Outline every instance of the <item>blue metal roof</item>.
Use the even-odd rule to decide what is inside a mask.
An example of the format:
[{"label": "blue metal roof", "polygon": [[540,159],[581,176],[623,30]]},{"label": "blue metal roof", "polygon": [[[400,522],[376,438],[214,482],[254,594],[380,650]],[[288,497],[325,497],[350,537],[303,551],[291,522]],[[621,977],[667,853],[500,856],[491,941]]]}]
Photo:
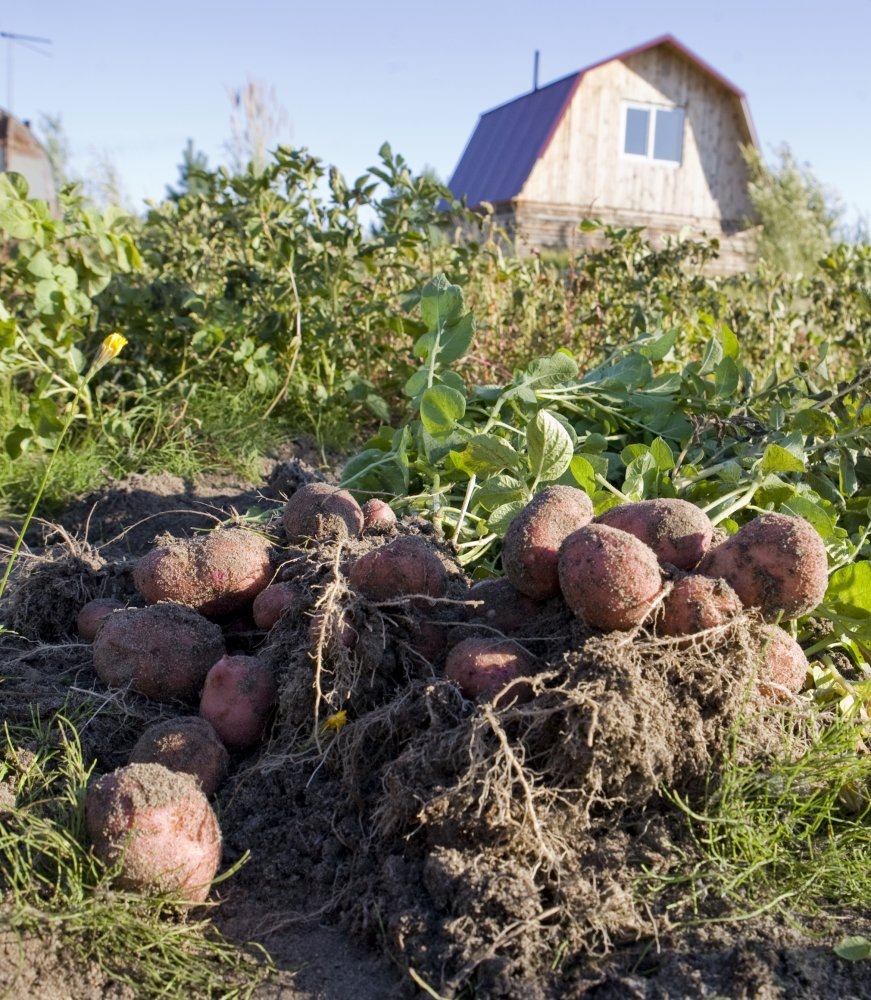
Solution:
[{"label": "blue metal roof", "polygon": [[576,73],[531,92],[481,115],[477,126],[449,182],[449,187],[456,198],[465,197],[472,208],[484,201],[495,203],[510,200],[519,194],[537,158],[543,153],[581,75]]}]

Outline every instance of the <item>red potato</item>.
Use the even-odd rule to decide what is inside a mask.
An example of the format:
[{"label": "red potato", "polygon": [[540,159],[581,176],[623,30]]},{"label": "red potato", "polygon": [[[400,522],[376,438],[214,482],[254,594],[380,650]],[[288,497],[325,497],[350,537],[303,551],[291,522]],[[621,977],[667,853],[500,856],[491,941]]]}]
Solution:
[{"label": "red potato", "polygon": [[386,502],[374,498],[365,502],[362,506],[362,511],[364,520],[363,531],[368,534],[388,534],[394,527],[397,519],[394,511]]},{"label": "red potato", "polygon": [[161,702],[179,701],[195,703],[208,670],[226,652],[221,628],[190,608],[182,605],[166,603],[142,608],[133,608],[117,611],[105,619],[93,644],[94,668],[99,678],[110,687],[130,686],[145,697]]},{"label": "red potato", "polygon": [[698,568],[699,573],[706,576],[725,579],[736,592],[746,608],[757,607],[768,622],[780,617],[791,619],[810,612],[822,601],[827,586],[828,570],[825,546],[820,536],[810,523],[801,518],[777,513],[768,513],[759,516],[746,524],[735,534],[709,552]]},{"label": "red potato", "polygon": [[799,693],[806,684],[809,664],[803,649],[786,631],[775,625],[764,626],[762,637],[762,662],[759,670],[758,683],[759,693],[768,700],[776,702],[789,700],[790,695]]},{"label": "red potato", "polygon": [[120,865],[116,883],[121,888],[148,894],[168,894],[192,902],[202,902],[207,896],[221,859],[221,835],[217,819],[205,795],[191,775],[173,771],[157,763],[134,763],[103,776],[89,786],[86,795],[86,824],[95,855],[108,866]]},{"label": "red potato", "polygon": [[471,637],[460,642],[449,651],[445,666],[446,676],[458,685],[466,699],[492,701],[495,707],[502,708],[512,704],[528,703],[533,697],[532,685],[520,679],[535,673],[536,663],[532,656],[520,646],[509,640],[496,640],[479,637]]},{"label": "red potato", "polygon": [[271,584],[255,597],[252,607],[252,612],[255,624],[260,629],[269,630],[282,618],[287,614],[298,614],[303,610],[305,599],[302,589],[295,582],[290,581]]},{"label": "red potato", "polygon": [[206,797],[211,797],[226,777],[229,764],[229,754],[210,723],[200,716],[185,716],[158,722],[146,729],[131,751],[129,763],[155,763],[160,764],[172,771],[178,771],[195,776]]},{"label": "red potato", "polygon": [[439,557],[422,538],[415,536],[403,536],[366,553],[356,560],[349,570],[348,579],[352,588],[372,601],[383,601],[415,596],[437,598],[444,597],[447,591],[448,579],[447,570]]},{"label": "red potato", "polygon": [[740,613],[744,609],[738,596],[724,580],[695,575],[689,575],[677,581],[664,599],[656,624],[657,632],[667,636],[687,636],[724,624]]},{"label": "red potato", "polygon": [[239,655],[232,656],[226,655],[213,665],[206,677],[200,701],[200,715],[212,725],[224,745],[232,750],[246,749],[255,745],[263,738],[269,719],[277,702],[277,685],[271,669],[266,663],[255,657]]},{"label": "red potato", "polygon": [[100,627],[105,619],[115,611],[124,608],[125,604],[121,601],[113,598],[103,597],[105,598],[97,598],[86,603],[80,610],[77,617],[77,630],[79,635],[83,640],[91,642],[95,639]]},{"label": "red potato", "polygon": [[306,484],[298,488],[288,500],[283,511],[282,520],[290,544],[298,544],[308,539],[359,537],[363,531],[364,515],[359,505],[350,492],[326,483],[317,482]]},{"label": "red potato", "polygon": [[247,607],[270,582],[273,575],[270,559],[271,543],[262,536],[240,528],[220,529],[188,539],[173,540],[151,551],[136,563],[133,573],[134,586],[149,604],[166,601],[187,605],[206,615],[224,615]]},{"label": "red potato", "polygon": [[503,541],[502,560],[505,575],[517,590],[535,600],[546,600],[557,595],[560,590],[558,567],[560,545],[571,533],[590,522],[593,517],[592,502],[585,492],[572,487],[556,485],[547,487],[535,496],[509,525]]},{"label": "red potato", "polygon": [[561,589],[566,602],[575,615],[592,627],[608,631],[632,629],[643,622],[662,589],[662,578],[659,563],[654,552],[634,535],[600,524],[590,524],[572,533],[561,546],[559,557],[559,577]]},{"label": "red potato", "polygon": [[541,610],[542,604],[517,590],[508,578],[495,578],[478,581],[468,591],[468,601],[481,601],[479,606],[470,607],[469,620],[474,623],[482,623],[500,632],[508,634],[516,631],[535,619]]},{"label": "red potato", "polygon": [[677,498],[659,498],[631,503],[627,503],[611,508],[596,518],[596,522],[633,534],[652,549],[661,563],[667,563],[683,570],[692,570],[704,556],[711,544],[714,526],[705,513],[693,504]]}]

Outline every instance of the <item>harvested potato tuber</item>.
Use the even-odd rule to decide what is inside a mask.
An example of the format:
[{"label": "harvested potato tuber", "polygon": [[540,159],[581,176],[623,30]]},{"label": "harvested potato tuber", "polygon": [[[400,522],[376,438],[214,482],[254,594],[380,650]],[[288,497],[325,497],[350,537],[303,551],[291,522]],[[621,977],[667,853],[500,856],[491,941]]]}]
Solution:
[{"label": "harvested potato tuber", "polygon": [[705,555],[711,543],[713,532],[713,524],[705,513],[693,504],[677,498],[660,498],[619,505],[611,508],[596,518],[596,522],[625,531],[637,537],[654,551],[661,563],[667,563],[683,570],[692,570]]},{"label": "harvested potato tuber", "polygon": [[258,629],[269,630],[282,618],[287,614],[298,614],[302,612],[306,602],[304,593],[300,586],[292,581],[271,584],[257,595],[252,606],[253,619]]},{"label": "harvested potato tuber", "polygon": [[133,578],[136,589],[149,604],[168,601],[187,605],[206,615],[224,615],[246,607],[269,583],[273,576],[270,559],[271,543],[261,535],[239,528],[220,529],[188,539],[173,540],[154,549],[139,560],[134,567]]},{"label": "harvested potato tuber", "polygon": [[828,570],[825,546],[818,532],[803,518],[776,513],[765,513],[747,523],[735,534],[709,552],[698,568],[698,573],[714,578],[724,578],[735,591],[746,608],[757,607],[768,622],[781,617],[791,619],[810,612],[822,601],[827,586]]},{"label": "harvested potato tuber", "polygon": [[762,662],[759,670],[758,687],[761,695],[771,701],[786,701],[793,694],[799,693],[806,683],[809,664],[803,649],[791,635],[775,624],[763,627],[762,636]]},{"label": "harvested potato tuber", "polygon": [[570,534],[561,547],[559,558],[559,577],[561,589],[566,602],[575,615],[591,626],[606,631],[631,629],[644,621],[662,588],[662,578],[659,563],[654,552],[635,536],[618,529],[599,524],[590,524]]},{"label": "harvested potato tuber", "polygon": [[306,484],[298,488],[287,501],[282,518],[289,542],[297,545],[308,539],[359,537],[363,530],[364,518],[361,508],[350,492],[326,483],[317,482]]},{"label": "harvested potato tuber", "polygon": [[374,498],[365,502],[362,506],[364,522],[363,531],[368,534],[385,534],[390,532],[396,524],[396,515],[392,508],[385,502],[379,499]]},{"label": "harvested potato tuber", "polygon": [[657,632],[669,636],[682,636],[691,635],[724,624],[744,610],[740,600],[725,580],[696,575],[688,575],[678,580],[664,599],[656,622]]},{"label": "harvested potato tuber", "polygon": [[86,823],[96,856],[108,866],[121,865],[116,881],[121,888],[149,894],[168,894],[192,902],[205,900],[221,861],[221,835],[217,819],[205,795],[191,775],[173,771],[157,763],[134,763],[103,776],[89,786],[86,795]]},{"label": "harvested potato tuber", "polygon": [[371,600],[380,601],[417,596],[437,598],[444,597],[447,591],[448,577],[445,565],[424,539],[416,536],[402,536],[366,553],[356,560],[351,567],[348,576],[351,587]]},{"label": "harvested potato tuber", "polygon": [[229,756],[227,750],[208,721],[200,716],[184,716],[157,722],[146,729],[131,751],[129,763],[158,763],[171,770],[190,774],[196,778],[206,796],[211,798],[226,776],[229,763]]},{"label": "harvested potato tuber", "polygon": [[480,699],[493,702],[496,708],[525,703],[533,699],[532,685],[521,679],[535,673],[536,661],[524,648],[509,640],[471,637],[461,641],[449,651],[445,666],[446,676],[458,685],[464,696],[470,700]]},{"label": "harvested potato tuber", "polygon": [[77,630],[80,637],[85,641],[92,642],[95,638],[104,620],[115,611],[126,607],[122,601],[112,598],[97,598],[86,603],[80,610],[77,617]]},{"label": "harvested potato tuber", "polygon": [[582,491],[569,486],[548,486],[537,494],[516,516],[508,527],[503,541],[502,560],[505,575],[517,590],[535,600],[546,600],[557,595],[560,589],[558,570],[559,548],[567,536],[593,519],[593,507],[590,498]]},{"label": "harvested potato tuber", "polygon": [[239,655],[234,656],[226,655],[214,664],[206,676],[200,701],[200,715],[212,725],[224,745],[233,750],[249,748],[261,740],[277,700],[277,685],[271,669],[265,662],[255,657]]},{"label": "harvested potato tuber", "polygon": [[468,592],[468,600],[482,603],[470,608],[469,621],[486,625],[495,630],[507,634],[516,631],[535,619],[543,605],[517,590],[510,580],[504,577],[481,580],[474,584]]},{"label": "harvested potato tuber", "polygon": [[145,697],[161,702],[177,700],[192,703],[196,701],[208,670],[226,652],[221,628],[190,608],[179,604],[163,603],[143,608],[133,608],[116,611],[105,620],[93,644],[94,668],[100,679],[111,687],[130,686]]}]

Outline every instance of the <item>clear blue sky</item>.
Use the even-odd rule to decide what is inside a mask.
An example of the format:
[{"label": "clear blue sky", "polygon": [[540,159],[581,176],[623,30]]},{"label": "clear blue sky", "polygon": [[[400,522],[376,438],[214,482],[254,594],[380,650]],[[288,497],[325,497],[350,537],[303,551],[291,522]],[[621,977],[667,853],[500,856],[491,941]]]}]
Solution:
[{"label": "clear blue sky", "polygon": [[871,104],[871,0],[658,0],[470,0],[435,3],[268,0],[148,0],[139,4],[117,0],[42,0],[38,3],[0,3],[0,30],[51,38],[42,55],[28,47],[0,42],[0,106],[7,106],[11,79],[13,113],[36,122],[41,113],[60,114],[74,154],[73,167],[81,175],[103,156],[115,163],[131,204],[162,197],[167,184],[175,183],[183,146],[190,137],[214,165],[227,159],[223,147],[231,132],[228,92],[252,77],[273,88],[291,123],[284,139],[337,166],[352,179],[374,162],[385,139],[418,170],[428,165],[448,180],[480,113],[531,88],[534,49],[541,51],[540,80],[543,84],[662,34],[671,33],[746,93],[765,158],[783,143],[844,201],[849,218],[870,220]]}]

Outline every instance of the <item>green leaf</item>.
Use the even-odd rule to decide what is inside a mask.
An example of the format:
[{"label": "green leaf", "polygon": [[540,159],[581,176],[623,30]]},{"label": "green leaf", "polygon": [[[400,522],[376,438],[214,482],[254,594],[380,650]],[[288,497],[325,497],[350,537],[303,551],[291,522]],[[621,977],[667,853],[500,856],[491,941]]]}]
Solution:
[{"label": "green leaf", "polygon": [[834,537],[835,524],[830,516],[824,508],[807,497],[797,496],[786,501],[780,508],[780,512],[800,517],[809,522],[825,541]]},{"label": "green leaf", "polygon": [[720,324],[718,336],[726,358],[733,360],[737,359],[739,355],[740,347],[738,339],[732,330],[724,324]]},{"label": "green leaf", "polygon": [[513,477],[505,474],[500,474],[484,480],[475,491],[474,499],[477,504],[486,510],[493,510],[500,506],[517,501],[525,503],[529,500],[529,492],[525,484]]},{"label": "green leaf", "polygon": [[411,398],[415,398],[427,387],[428,377],[427,372],[424,368],[415,372],[407,381],[403,389],[404,393]]},{"label": "green leaf", "polygon": [[740,384],[741,373],[739,367],[732,358],[727,356],[717,365],[715,372],[715,384],[717,395],[728,399],[734,397]]},{"label": "green leaf", "polygon": [[434,436],[444,435],[451,432],[457,423],[464,416],[466,403],[464,396],[455,389],[441,385],[435,385],[425,390],[421,397],[420,408],[420,418],[426,430]]},{"label": "green leaf", "polygon": [[674,455],[668,444],[661,438],[657,438],[650,444],[650,452],[656,463],[657,468],[661,471],[669,471],[675,467]]},{"label": "green leaf", "polygon": [[463,294],[459,286],[451,284],[442,272],[425,285],[421,295],[421,315],[428,328],[433,331],[441,331],[444,327],[452,325],[457,322],[463,311]]},{"label": "green leaf", "polygon": [[527,439],[528,457],[530,470],[537,481],[550,481],[558,479],[569,466],[573,452],[572,440],[567,431],[559,421],[546,410],[540,410],[527,426]]},{"label": "green leaf", "polygon": [[494,532],[502,537],[514,518],[526,505],[525,500],[517,500],[502,505],[493,510],[488,520],[488,527],[490,531]]},{"label": "green leaf", "polygon": [[824,603],[835,605],[847,615],[851,617],[860,617],[871,615],[871,561],[857,561],[834,571],[829,580]]},{"label": "green leaf", "polygon": [[454,324],[447,327],[439,345],[437,360],[441,364],[455,361],[465,355],[474,337],[475,326],[473,317],[471,313],[466,313]]},{"label": "green leaf", "polygon": [[572,457],[569,467],[571,474],[580,487],[590,496],[595,492],[596,488],[595,470],[588,458],[581,455],[576,455]]},{"label": "green leaf", "polygon": [[415,357],[420,358],[427,358],[430,354],[437,343],[438,337],[437,333],[431,331],[423,334],[416,340],[412,350]]},{"label": "green leaf", "polygon": [[534,360],[527,367],[515,380],[516,388],[525,387],[533,390],[553,387],[574,379],[577,375],[579,370],[577,364],[573,358],[561,351],[557,351],[551,356]]},{"label": "green leaf", "polygon": [[861,936],[849,936],[843,938],[833,949],[838,956],[849,961],[859,961],[871,958],[871,940]]},{"label": "green leaf", "polygon": [[471,439],[463,453],[463,463],[465,468],[478,475],[498,472],[506,468],[513,469],[519,468],[521,461],[521,457],[516,450],[507,441],[490,434],[485,435],[477,435]]},{"label": "green leaf", "polygon": [[825,440],[834,436],[837,432],[837,425],[830,415],[814,408],[806,408],[795,414],[792,420],[792,425],[806,435],[817,437]]},{"label": "green leaf", "polygon": [[712,337],[707,341],[702,359],[697,374],[701,376],[714,372],[724,357],[724,350],[723,346],[719,340]]},{"label": "green leaf", "polygon": [[31,257],[27,264],[26,269],[28,273],[37,278],[51,278],[53,273],[53,266],[51,260],[48,255],[44,250],[40,250]]},{"label": "green leaf", "polygon": [[799,472],[804,471],[805,465],[804,461],[780,445],[772,443],[767,445],[761,459],[760,468],[763,473]]},{"label": "green leaf", "polygon": [[5,450],[11,459],[17,459],[23,452],[29,439],[33,437],[33,429],[20,425],[16,425],[11,432],[6,435],[5,442]]},{"label": "green leaf", "polygon": [[679,328],[673,328],[654,340],[644,342],[639,348],[640,353],[646,358],[652,361],[663,361],[673,347],[679,335]]}]

